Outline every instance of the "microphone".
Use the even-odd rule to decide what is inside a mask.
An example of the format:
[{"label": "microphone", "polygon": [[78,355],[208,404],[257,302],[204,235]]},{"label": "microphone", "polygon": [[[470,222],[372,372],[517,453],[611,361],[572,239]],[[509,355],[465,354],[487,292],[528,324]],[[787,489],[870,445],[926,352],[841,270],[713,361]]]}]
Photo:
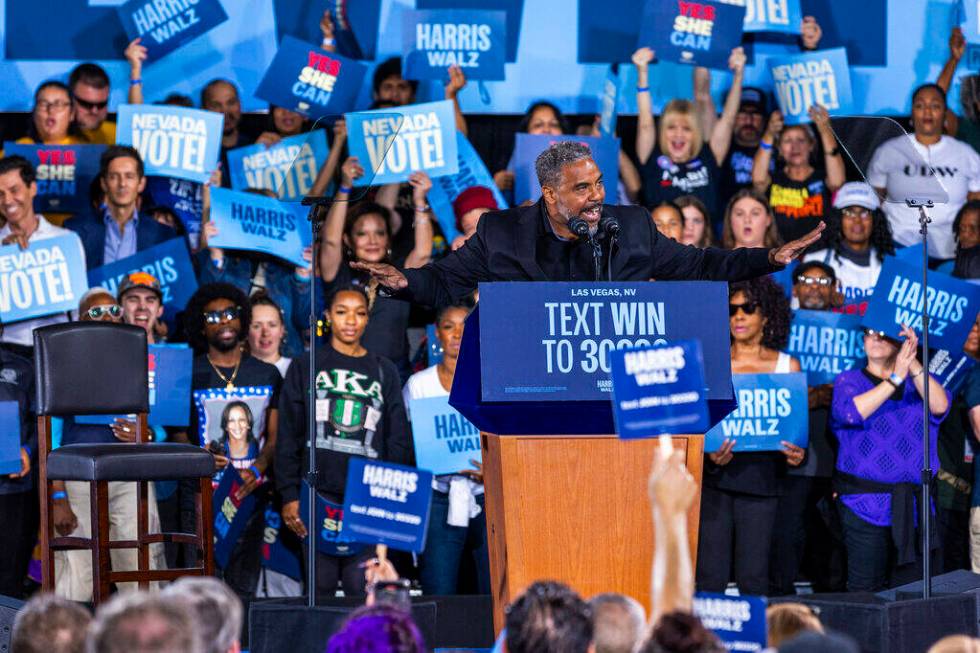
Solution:
[{"label": "microphone", "polygon": [[599,223],[599,227],[609,238],[613,240],[617,239],[620,233],[620,224],[617,218],[609,215],[603,215]]},{"label": "microphone", "polygon": [[570,231],[578,237],[585,237],[589,235],[589,226],[586,220],[576,215],[568,220],[567,225]]}]

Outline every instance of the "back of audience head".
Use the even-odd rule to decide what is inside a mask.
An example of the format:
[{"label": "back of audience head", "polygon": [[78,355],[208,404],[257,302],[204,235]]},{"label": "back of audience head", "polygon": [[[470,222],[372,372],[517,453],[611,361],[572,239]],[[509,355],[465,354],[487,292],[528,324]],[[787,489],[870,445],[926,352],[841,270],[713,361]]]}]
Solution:
[{"label": "back of audience head", "polygon": [[683,231],[680,243],[693,245],[700,248],[710,247],[714,245],[714,238],[711,225],[711,217],[705,204],[698,197],[691,195],[686,195],[678,198],[673,202],[680,208],[683,218]]},{"label": "back of audience head", "polygon": [[204,653],[238,653],[241,649],[239,638],[243,619],[243,609],[240,601],[233,591],[223,582],[213,577],[182,577],[165,588],[161,597],[173,597],[185,602],[197,619],[200,634],[204,647]]},{"label": "back of audience head", "polygon": [[415,102],[418,85],[418,81],[404,79],[402,72],[402,59],[396,56],[388,59],[379,64],[374,72],[372,81],[373,101],[390,102],[392,106],[404,106]]},{"label": "back of audience head", "polygon": [[641,605],[631,597],[615,593],[604,593],[593,597],[589,602],[592,613],[594,653],[632,653],[643,634],[645,623],[645,614]]},{"label": "back of audience head", "polygon": [[566,119],[559,108],[551,102],[545,101],[539,101],[532,104],[527,110],[518,128],[518,132],[536,135],[560,135],[569,133],[569,126]]},{"label": "back of audience head", "polygon": [[85,634],[91,619],[90,613],[79,604],[53,594],[39,594],[30,600],[16,615],[13,626],[11,640],[11,653],[83,653],[85,649]]},{"label": "back of audience head", "polygon": [[665,200],[652,208],[650,212],[651,218],[660,234],[681,243],[684,230],[684,219],[682,211],[674,202]]},{"label": "back of audience head", "polygon": [[90,626],[86,649],[87,653],[205,653],[199,630],[198,622],[187,602],[156,594],[139,592],[118,594],[107,603],[101,606]]},{"label": "back of audience head", "polygon": [[697,617],[687,612],[676,611],[664,614],[660,619],[647,639],[638,649],[638,653],[723,653],[727,650],[714,633],[707,629]]},{"label": "back of audience head", "polygon": [[327,647],[327,653],[423,653],[427,650],[421,633],[408,612],[388,605],[380,604],[372,606],[360,608],[351,614],[340,630],[330,638]]},{"label": "back of audience head", "polygon": [[811,632],[823,633],[824,629],[819,619],[807,605],[796,603],[783,603],[767,607],[766,611],[767,639],[769,646],[775,648],[804,632]]},{"label": "back of audience head", "polygon": [[950,635],[939,640],[929,648],[927,653],[980,653],[980,639],[975,638],[964,635]]},{"label": "back of audience head", "polygon": [[772,248],[781,244],[769,203],[765,197],[752,189],[741,189],[733,195],[728,204],[725,212],[722,237],[723,246],[727,249],[739,247],[761,247]]},{"label": "back of audience head", "polygon": [[852,639],[846,636],[835,633],[805,632],[781,644],[778,648],[779,653],[859,653],[860,649]]},{"label": "back of audience head", "polygon": [[508,653],[584,653],[593,651],[593,631],[590,607],[580,596],[566,585],[552,581],[536,581],[506,609],[506,647]]}]

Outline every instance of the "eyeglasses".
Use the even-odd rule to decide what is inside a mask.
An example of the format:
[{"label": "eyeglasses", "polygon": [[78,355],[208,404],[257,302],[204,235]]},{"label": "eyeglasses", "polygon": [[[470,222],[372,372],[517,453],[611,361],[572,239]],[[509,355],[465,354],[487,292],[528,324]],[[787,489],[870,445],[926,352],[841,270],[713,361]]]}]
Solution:
[{"label": "eyeglasses", "polygon": [[91,102],[76,96],[75,95],[74,100],[81,108],[92,111],[105,109],[108,104],[108,100],[100,102]]},{"label": "eyeglasses", "polygon": [[871,218],[872,214],[870,210],[862,207],[848,207],[842,210],[843,216],[853,218],[861,218],[866,219]]},{"label": "eyeglasses", "polygon": [[814,284],[822,286],[829,286],[833,284],[834,280],[828,277],[810,277],[802,275],[796,276],[796,282],[807,286],[814,285]]},{"label": "eyeglasses", "polygon": [[49,101],[41,100],[36,102],[36,106],[37,110],[44,113],[49,112],[60,112],[68,109],[71,105],[71,103],[67,101]]},{"label": "eyeglasses", "polygon": [[89,308],[86,313],[91,320],[100,320],[103,316],[107,314],[116,319],[120,318],[123,313],[122,307],[117,304],[113,304],[111,305],[100,305]]},{"label": "eyeglasses", "polygon": [[229,321],[236,319],[239,317],[241,309],[239,306],[230,307],[220,310],[203,312],[206,323],[211,324],[218,324],[222,322]]},{"label": "eyeglasses", "polygon": [[884,339],[887,337],[887,334],[883,331],[876,330],[868,328],[864,328],[863,331],[865,336],[873,338]]},{"label": "eyeglasses", "polygon": [[729,313],[730,317],[734,317],[740,308],[746,315],[753,315],[759,307],[759,304],[755,302],[748,302],[740,304],[729,303]]}]

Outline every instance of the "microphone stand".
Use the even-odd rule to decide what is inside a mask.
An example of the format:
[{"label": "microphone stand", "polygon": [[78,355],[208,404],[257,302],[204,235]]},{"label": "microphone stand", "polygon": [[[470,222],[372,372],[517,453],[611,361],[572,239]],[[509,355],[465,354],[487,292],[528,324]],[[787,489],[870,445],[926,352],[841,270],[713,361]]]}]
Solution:
[{"label": "microphone stand", "polygon": [[317,327],[318,321],[316,301],[316,281],[315,277],[319,250],[319,235],[326,209],[333,202],[332,198],[321,196],[303,198],[302,205],[310,207],[308,217],[312,233],[311,245],[312,265],[310,289],[310,310],[309,319],[310,335],[308,389],[309,402],[307,418],[308,438],[308,464],[306,473],[308,508],[305,518],[308,534],[306,567],[307,597],[307,606],[311,608],[316,606],[316,569],[317,561],[316,538],[316,490],[319,473],[316,461],[316,375]]},{"label": "microphone stand", "polygon": [[935,205],[931,199],[908,198],[904,201],[908,207],[918,210],[923,249],[922,262],[923,303],[921,311],[922,325],[922,361],[924,377],[923,398],[923,463],[920,480],[921,486],[920,517],[923,580],[922,599],[931,598],[931,554],[930,543],[931,507],[931,488],[932,472],[931,468],[930,413],[929,400],[930,392],[929,347],[928,276],[928,225],[931,221],[926,211]]}]

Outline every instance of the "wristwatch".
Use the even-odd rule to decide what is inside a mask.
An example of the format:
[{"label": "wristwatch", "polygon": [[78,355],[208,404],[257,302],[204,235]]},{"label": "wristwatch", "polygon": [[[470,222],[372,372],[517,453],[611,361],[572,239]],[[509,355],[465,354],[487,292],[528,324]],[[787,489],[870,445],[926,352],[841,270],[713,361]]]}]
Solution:
[{"label": "wristwatch", "polygon": [[893,372],[887,379],[888,382],[892,384],[896,388],[900,388],[904,383],[904,378],[900,376]]}]

